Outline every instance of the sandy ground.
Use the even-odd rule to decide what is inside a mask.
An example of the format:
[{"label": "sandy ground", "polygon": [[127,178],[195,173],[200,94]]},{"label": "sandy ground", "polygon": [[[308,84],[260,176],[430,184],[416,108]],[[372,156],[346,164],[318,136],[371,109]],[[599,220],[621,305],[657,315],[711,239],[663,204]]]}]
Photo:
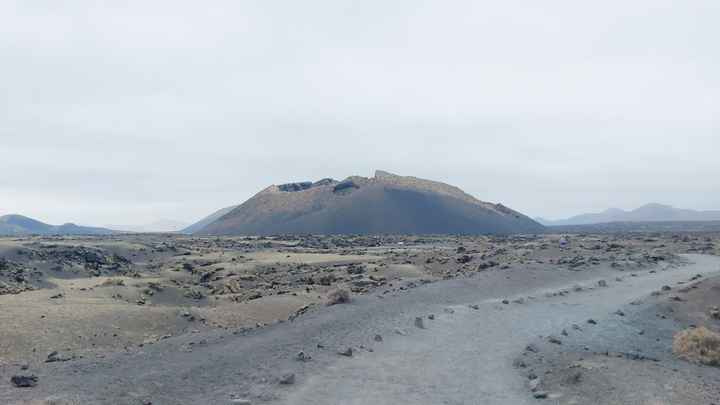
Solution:
[{"label": "sandy ground", "polygon": [[[0,356],[0,403],[61,403],[73,400],[79,403],[136,404],[232,403],[232,399],[246,399],[256,403],[331,403],[335,404],[388,403],[522,403],[537,401],[528,387],[526,374],[532,362],[520,369],[512,366],[524,347],[541,336],[557,334],[588,317],[613,319],[612,312],[666,284],[686,281],[689,274],[717,272],[720,266],[711,256],[691,256],[694,265],[683,265],[682,251],[714,253],[716,239],[702,235],[571,236],[569,246],[559,246],[559,235],[535,237],[498,238],[411,237],[275,239],[269,238],[202,239],[164,236],[111,239],[0,240],[0,257],[10,262],[0,272],[0,279],[13,286],[32,286],[30,290],[0,297]],[[326,307],[327,293],[340,287],[351,291],[352,303]],[[11,376],[32,374],[40,379],[35,388],[15,388],[9,382]],[[549,377],[542,381],[552,398],[572,398],[572,394],[553,388]],[[280,384],[283,374],[294,373],[294,384]],[[44,363],[53,350],[65,361]],[[352,358],[337,355],[350,346],[354,350]],[[23,266],[23,284],[15,281],[19,266]],[[300,350],[313,359],[297,361]],[[422,317],[422,328],[415,326],[415,317]],[[601,278],[609,287],[596,287]]]},{"label": "sandy ground", "polygon": [[[720,320],[711,316],[712,312],[720,303],[720,277],[699,277],[703,272],[686,279],[667,284],[647,295],[621,307],[622,317],[617,313],[598,327],[581,323],[584,333],[571,333],[560,346],[544,341],[535,342],[536,352],[524,352],[521,357],[523,366],[519,371],[528,377],[528,385],[537,392],[546,392],[554,404],[579,404],[586,403],[609,404],[625,403],[642,404],[720,404],[720,368],[703,366],[679,359],[672,352],[673,336],[681,330],[701,326],[720,333]],[[710,268],[718,266],[713,263]]]}]

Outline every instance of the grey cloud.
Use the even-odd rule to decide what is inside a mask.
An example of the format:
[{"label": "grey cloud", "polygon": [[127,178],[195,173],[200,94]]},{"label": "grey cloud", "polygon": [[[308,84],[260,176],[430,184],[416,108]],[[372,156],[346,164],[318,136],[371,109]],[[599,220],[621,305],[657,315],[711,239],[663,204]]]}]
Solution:
[{"label": "grey cloud", "polygon": [[101,5],[80,0],[59,3],[10,1],[0,4],[0,152],[0,212],[32,213],[52,222],[133,223],[163,217],[191,221],[223,206],[239,203],[270,183],[370,173],[377,168],[445,181],[459,186],[482,199],[504,203],[532,215],[559,217],[612,205],[627,208],[653,201],[700,209],[720,208],[720,197],[712,186],[718,172],[720,83],[720,50],[716,45],[720,7],[714,1],[550,2],[330,1],[298,2],[222,1],[205,4],[189,1],[132,1]]}]

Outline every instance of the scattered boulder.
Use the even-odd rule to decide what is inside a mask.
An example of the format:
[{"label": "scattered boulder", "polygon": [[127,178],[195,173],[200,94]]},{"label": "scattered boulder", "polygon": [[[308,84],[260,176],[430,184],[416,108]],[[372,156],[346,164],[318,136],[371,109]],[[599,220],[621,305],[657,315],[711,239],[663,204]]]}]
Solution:
[{"label": "scattered boulder", "polygon": [[15,387],[22,388],[28,388],[35,387],[39,380],[37,376],[33,375],[16,375],[11,377],[11,382]]},{"label": "scattered boulder", "polygon": [[537,399],[544,399],[548,398],[548,393],[544,391],[536,391],[533,395],[534,398]]},{"label": "scattered boulder", "polygon": [[562,341],[558,338],[554,336],[549,336],[547,341],[553,344],[561,345],[562,343]]},{"label": "scattered boulder", "polygon": [[295,383],[296,377],[294,373],[289,373],[282,375],[279,381],[280,385],[291,385]]},{"label": "scattered boulder", "polygon": [[296,360],[303,362],[306,362],[311,360],[312,358],[311,356],[307,354],[303,351],[300,351],[296,356]]},{"label": "scattered boulder", "polygon": [[461,255],[456,259],[457,263],[461,264],[465,264],[468,263],[473,260],[473,256],[469,255]]},{"label": "scattered boulder", "polygon": [[532,344],[528,344],[525,349],[526,352],[537,353],[539,352],[539,348],[536,345]]},{"label": "scattered boulder", "polygon": [[72,360],[75,356],[67,357],[63,357],[59,352],[55,351],[53,351],[48,355],[46,361],[45,359],[45,363],[63,362]]},{"label": "scattered boulder", "polygon": [[485,261],[481,262],[478,266],[478,270],[484,270],[495,267],[499,265],[499,263],[495,261],[489,260],[490,261]]},{"label": "scattered boulder", "polygon": [[184,295],[185,297],[190,298],[196,300],[200,300],[204,298],[205,296],[201,290],[195,288],[191,288],[185,292]]}]

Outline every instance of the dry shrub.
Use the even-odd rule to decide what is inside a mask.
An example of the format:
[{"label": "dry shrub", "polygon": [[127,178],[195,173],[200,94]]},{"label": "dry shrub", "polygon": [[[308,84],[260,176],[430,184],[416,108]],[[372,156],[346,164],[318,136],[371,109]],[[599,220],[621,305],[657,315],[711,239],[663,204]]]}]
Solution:
[{"label": "dry shrub", "polygon": [[332,291],[328,295],[328,306],[333,305],[347,303],[350,301],[350,294],[347,290],[343,289],[337,289]]},{"label": "dry shrub", "polygon": [[699,328],[687,329],[676,334],[674,338],[673,347],[673,352],[679,357],[688,360],[711,366],[720,366],[720,334],[712,331],[704,327],[697,327]]}]

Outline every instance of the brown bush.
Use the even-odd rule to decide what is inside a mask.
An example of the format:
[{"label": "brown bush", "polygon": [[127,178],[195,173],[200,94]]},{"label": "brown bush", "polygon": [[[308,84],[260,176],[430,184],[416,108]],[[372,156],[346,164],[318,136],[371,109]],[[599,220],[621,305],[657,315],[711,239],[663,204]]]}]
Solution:
[{"label": "brown bush", "polygon": [[720,334],[712,331],[704,327],[700,327],[692,329],[687,329],[676,334],[673,343],[673,352],[679,357],[691,361],[697,362],[701,364],[713,366],[720,366]]},{"label": "brown bush", "polygon": [[337,289],[332,291],[328,295],[328,306],[333,305],[347,303],[350,301],[350,294],[347,290],[341,289]]}]

